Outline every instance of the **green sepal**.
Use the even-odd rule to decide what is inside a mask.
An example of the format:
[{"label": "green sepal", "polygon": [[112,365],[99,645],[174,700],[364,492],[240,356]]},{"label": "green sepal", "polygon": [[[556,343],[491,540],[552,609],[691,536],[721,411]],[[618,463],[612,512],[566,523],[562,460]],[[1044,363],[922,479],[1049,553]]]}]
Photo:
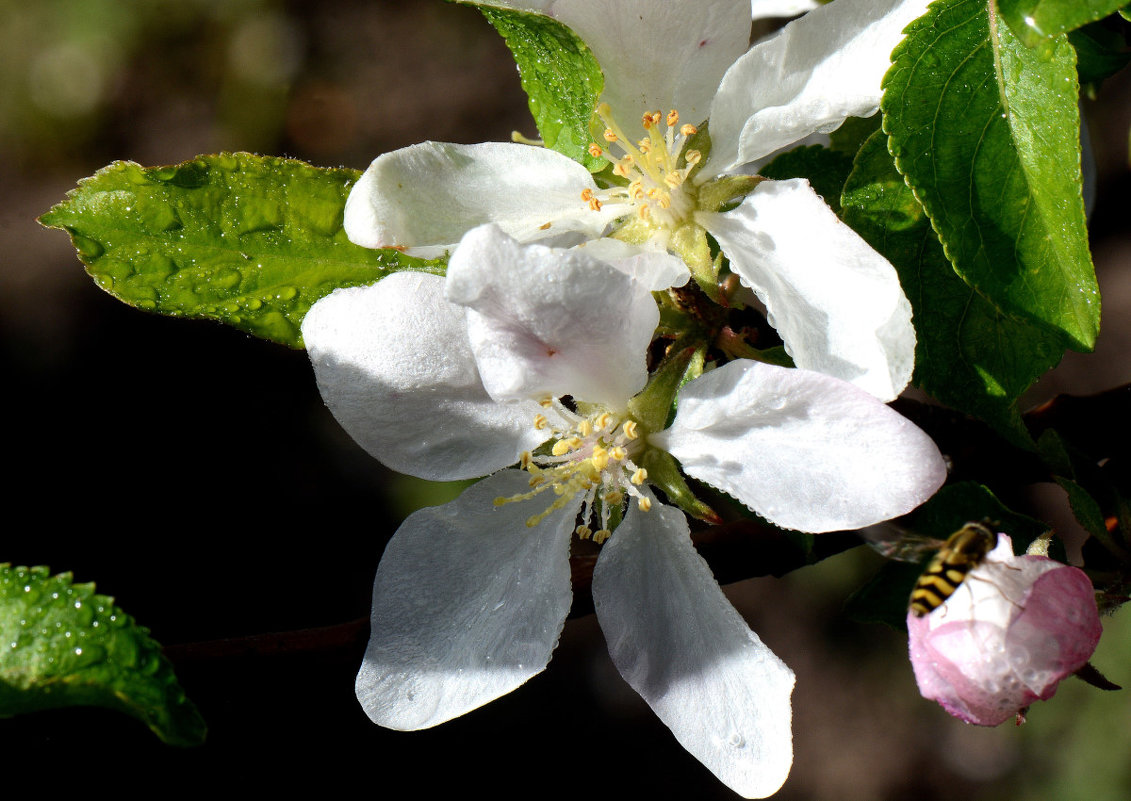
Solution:
[{"label": "green sepal", "polygon": [[667,428],[674,414],[677,393],[685,384],[701,375],[704,367],[705,353],[702,347],[676,342],[671,348],[669,354],[653,372],[645,388],[628,402],[628,413],[649,433],[655,433]]},{"label": "green sepal", "polygon": [[1026,46],[1035,47],[1051,37],[1073,30],[1117,12],[1125,4],[1125,0],[996,0],[998,12],[1015,34]]},{"label": "green sepal", "polygon": [[1099,295],[1088,245],[1081,179],[1077,75],[1074,51],[1063,35],[1049,39],[1038,49],[1028,49],[1013,34],[986,0],[948,0],[933,4],[927,15],[912,23],[893,55],[893,65],[884,79],[884,126],[898,168],[923,204],[952,264],[963,279],[1004,313],[1022,317],[1063,337],[1071,348],[1088,351],[1093,347],[1099,323]]},{"label": "green sepal", "polygon": [[368,284],[398,269],[444,273],[445,260],[424,261],[392,250],[372,250],[351,244],[342,228],[344,202],[360,174],[353,170],[316,168],[299,161],[240,153],[203,156],[175,166],[146,168],[131,162],[115,162],[84,181],[39,220],[43,225],[67,231],[89,273],[100,287],[129,305],[167,315],[218,320],[255,335],[296,348],[303,347],[299,325],[312,304],[336,288]]},{"label": "green sepal", "polygon": [[673,232],[669,241],[669,248],[687,265],[696,284],[713,300],[718,301],[720,292],[718,281],[721,259],[712,256],[711,249],[706,230],[694,222],[687,222]]},{"label": "green sepal", "polygon": [[149,631],[114,604],[112,598],[96,594],[94,584],[73,584],[70,572],[51,576],[47,567],[14,567],[0,563],[0,708],[0,717],[69,706],[99,706],[118,710],[143,721],[162,741],[179,746],[194,746],[204,742],[206,726],[195,706],[186,697],[158,643],[149,636]]},{"label": "green sepal", "polygon": [[948,405],[986,421],[1017,445],[1030,449],[1034,446],[1018,412],[1017,399],[1037,378],[1060,361],[1063,351],[1058,335],[1000,312],[955,273],[923,209],[893,164],[882,132],[876,132],[860,150],[842,196],[843,220],[895,266],[902,286],[912,306],[917,338],[914,384]]},{"label": "green sepal", "polygon": [[700,209],[711,212],[718,211],[729,204],[746,196],[764,179],[760,176],[740,175],[729,175],[715,178],[705,183],[698,190],[698,204]]},{"label": "green sepal", "polygon": [[591,120],[604,85],[604,77],[599,65],[587,45],[562,23],[541,14],[496,7],[488,3],[469,3],[479,6],[482,13],[503,37],[517,64],[522,86],[528,97],[529,106],[544,145],[580,163],[595,172],[604,168],[608,162],[588,153]]},{"label": "green sepal", "polygon": [[722,523],[722,519],[711,507],[699,499],[687,484],[679,468],[677,461],[669,453],[652,447],[644,453],[639,464],[648,472],[648,482],[664,492],[668,501],[693,517],[714,524]]}]

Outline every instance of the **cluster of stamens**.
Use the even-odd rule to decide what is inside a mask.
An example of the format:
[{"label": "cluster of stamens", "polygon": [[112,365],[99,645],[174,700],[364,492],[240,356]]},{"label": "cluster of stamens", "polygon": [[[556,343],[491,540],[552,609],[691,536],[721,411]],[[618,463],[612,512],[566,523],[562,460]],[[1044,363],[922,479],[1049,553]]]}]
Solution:
[{"label": "cluster of stamens", "polygon": [[678,112],[673,109],[665,115],[658,111],[644,112],[641,123],[647,135],[634,143],[621,129],[613,118],[608,104],[602,103],[596,113],[607,126],[603,137],[606,144],[591,143],[588,149],[591,156],[604,158],[613,164],[613,173],[629,183],[597,191],[585,189],[580,197],[596,212],[607,204],[625,204],[635,207],[636,213],[643,221],[673,227],[686,218],[694,205],[694,198],[684,185],[691,171],[702,158],[698,150],[682,151],[688,139],[698,131],[691,123],[680,125]]},{"label": "cluster of stamens", "polygon": [[629,496],[635,498],[640,510],[649,511],[653,501],[639,489],[647,479],[647,471],[634,463],[632,459],[643,447],[638,424],[632,419],[622,420],[607,411],[583,417],[566,408],[560,401],[550,399],[542,402],[543,407],[560,423],[556,424],[545,414],[538,414],[534,421],[535,429],[550,431],[552,444],[538,453],[524,452],[521,458],[521,467],[531,474],[529,492],[495,499],[496,506],[530,499],[550,489],[556,497],[546,509],[528,518],[525,525],[534,527],[552,513],[577,502],[577,497],[581,495],[580,523],[575,530],[579,537],[602,543],[610,536],[610,517],[622,509]]}]

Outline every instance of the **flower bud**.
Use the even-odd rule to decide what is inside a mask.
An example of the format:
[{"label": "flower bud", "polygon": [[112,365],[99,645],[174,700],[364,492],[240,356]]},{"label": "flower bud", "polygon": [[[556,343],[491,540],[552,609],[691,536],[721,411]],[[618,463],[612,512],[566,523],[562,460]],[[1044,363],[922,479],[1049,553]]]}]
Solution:
[{"label": "flower bud", "polygon": [[1014,556],[1009,536],[1000,534],[997,546],[968,575],[946,602],[923,617],[907,614],[910,658],[921,694],[940,703],[947,711],[969,723],[995,727],[1025,710],[1034,700],[1045,700],[1053,695],[1060,680],[1084,666],[1097,646],[1101,629],[1092,583],[1081,570],[1041,556]]}]

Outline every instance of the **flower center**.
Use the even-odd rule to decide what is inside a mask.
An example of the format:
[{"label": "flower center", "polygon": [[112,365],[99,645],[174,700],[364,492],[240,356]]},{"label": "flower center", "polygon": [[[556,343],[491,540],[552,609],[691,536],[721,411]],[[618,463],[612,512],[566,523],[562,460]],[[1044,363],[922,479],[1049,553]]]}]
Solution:
[{"label": "flower center", "polygon": [[659,111],[648,111],[643,114],[641,123],[647,136],[634,142],[623,131],[614,119],[607,102],[597,107],[597,114],[607,127],[604,133],[605,144],[591,143],[588,150],[593,157],[603,157],[613,164],[613,173],[628,182],[626,186],[616,186],[595,192],[587,189],[581,194],[592,210],[599,210],[606,204],[622,204],[632,207],[638,217],[646,223],[673,230],[688,219],[695,207],[695,191],[686,182],[689,174],[702,157],[698,150],[683,151],[688,139],[698,131],[692,124],[680,125],[678,112],[673,109],[665,116]]},{"label": "flower center", "polygon": [[522,453],[521,466],[531,474],[529,492],[495,499],[497,505],[530,499],[550,489],[557,497],[545,510],[528,518],[525,525],[533,527],[550,514],[576,502],[577,494],[582,494],[580,523],[575,530],[579,537],[601,543],[611,535],[610,522],[613,515],[619,516],[628,496],[635,497],[640,510],[648,511],[653,503],[639,488],[647,478],[647,471],[632,462],[645,448],[638,423],[630,418],[622,419],[605,410],[582,416],[572,411],[556,400],[546,400],[541,404],[561,422],[555,426],[545,414],[537,414],[533,425],[539,430],[551,429],[553,438],[536,453]]}]

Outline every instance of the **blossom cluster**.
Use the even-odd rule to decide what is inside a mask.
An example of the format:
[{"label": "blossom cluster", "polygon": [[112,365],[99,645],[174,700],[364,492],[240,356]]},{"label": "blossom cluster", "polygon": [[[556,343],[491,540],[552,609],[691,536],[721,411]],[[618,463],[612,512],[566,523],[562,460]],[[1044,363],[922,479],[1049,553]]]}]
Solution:
[{"label": "blossom cluster", "polygon": [[[860,528],[907,513],[930,497],[946,479],[945,462],[931,438],[887,406],[911,380],[915,342],[910,306],[891,265],[842,222],[804,180],[770,181],[749,173],[774,152],[878,108],[881,78],[905,25],[925,11],[925,0],[842,0],[817,8],[751,48],[748,0],[688,1],[499,0],[490,4],[543,14],[569,26],[590,48],[605,75],[604,91],[594,112],[605,132],[588,150],[610,165],[612,181],[549,149],[517,143],[454,144],[427,142],[377,157],[350,194],[344,227],[354,243],[449,260],[445,276],[397,272],[370,286],[338,290],[312,307],[301,328],[324,399],[344,428],[379,461],[396,470],[433,481],[485,477],[451,503],[411,514],[384,550],[374,585],[371,640],[355,686],[364,711],[381,726],[406,730],[436,726],[509,692],[547,667],[571,604],[569,551],[574,536],[603,544],[593,577],[594,607],[616,668],[687,749],[731,788],[748,797],[770,796],[785,780],[791,767],[791,671],[733,610],[692,545],[687,515],[716,519],[685,479],[720,490],[775,526],[813,533]],[[760,305],[795,366],[779,366],[716,347],[700,309]],[[816,4],[754,2],[755,13],[798,13]],[[661,308],[698,321],[683,332],[664,330]],[[710,150],[694,148],[707,122]]]}]

